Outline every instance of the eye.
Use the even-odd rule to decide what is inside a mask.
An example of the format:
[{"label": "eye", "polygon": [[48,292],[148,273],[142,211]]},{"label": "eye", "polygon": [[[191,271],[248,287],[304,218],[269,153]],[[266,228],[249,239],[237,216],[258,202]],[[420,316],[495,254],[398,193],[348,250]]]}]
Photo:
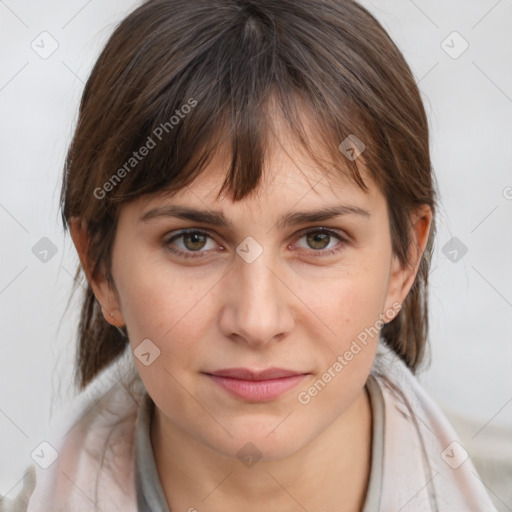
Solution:
[{"label": "eye", "polygon": [[[177,232],[164,240],[164,246],[172,253],[185,258],[200,258],[205,257],[206,253],[216,250],[224,250],[214,240],[208,232],[196,229]],[[302,246],[296,244],[296,247],[309,249],[310,254],[314,256],[326,256],[334,254],[342,250],[348,243],[348,239],[333,230],[319,227],[299,233],[299,241],[305,238],[306,247]]]},{"label": "eye", "polygon": [[[163,242],[169,251],[183,257],[203,257],[203,253],[208,251],[201,249],[214,249],[219,247],[214,241],[209,234],[203,231],[194,229],[195,230],[182,231],[168,238]],[[207,246],[210,241],[210,247]],[[181,243],[176,243],[178,241]]]},{"label": "eye", "polygon": [[348,240],[335,231],[324,228],[314,228],[316,229],[311,229],[303,233],[299,240],[305,239],[306,245],[305,249],[311,249],[311,253],[319,253],[313,256],[324,256],[336,253],[343,249],[348,244]]}]

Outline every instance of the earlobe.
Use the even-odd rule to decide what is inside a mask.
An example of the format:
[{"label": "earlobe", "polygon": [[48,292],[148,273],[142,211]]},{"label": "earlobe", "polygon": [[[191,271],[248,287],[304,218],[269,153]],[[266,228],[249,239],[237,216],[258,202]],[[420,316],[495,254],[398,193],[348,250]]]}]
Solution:
[{"label": "earlobe", "polygon": [[[115,310],[116,311],[111,311],[107,314],[104,308],[102,306],[102,312],[104,317],[106,321],[118,329],[124,335],[122,336],[126,336],[126,335],[121,329],[126,326],[125,325],[125,324],[119,309]],[[117,318],[120,314],[121,317],[121,321],[118,321]]]},{"label": "earlobe", "polygon": [[122,314],[117,294],[106,277],[100,272],[93,276],[93,262],[89,261],[89,256],[88,252],[90,240],[86,223],[78,217],[72,217],[70,220],[70,230],[71,236],[79,257],[80,261],[88,282],[91,287],[96,298],[100,304],[103,315],[106,321],[117,328],[123,327],[125,323]]}]

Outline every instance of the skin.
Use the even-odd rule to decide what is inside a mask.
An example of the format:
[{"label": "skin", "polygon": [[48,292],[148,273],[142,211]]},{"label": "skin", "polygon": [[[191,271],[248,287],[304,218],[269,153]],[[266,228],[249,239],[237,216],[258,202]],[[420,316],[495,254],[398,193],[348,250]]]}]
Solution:
[{"label": "skin", "polygon": [[[235,204],[226,196],[215,199],[227,167],[227,151],[219,151],[206,169],[190,186],[173,195],[142,196],[122,208],[113,248],[112,271],[115,289],[101,276],[91,280],[86,255],[87,239],[83,223],[73,218],[70,231],[106,320],[116,326],[126,324],[132,349],[148,338],[160,349],[160,355],[149,367],[134,359],[143,382],[157,409],[150,429],[154,455],[165,494],[171,510],[220,512],[269,510],[282,512],[359,511],[363,505],[370,471],[372,414],[365,384],[376,353],[378,337],[370,338],[366,346],[306,405],[299,403],[297,394],[310,388],[363,331],[381,319],[390,321],[412,286],[428,237],[431,221],[431,209],[425,205],[413,217],[416,246],[411,248],[411,267],[401,267],[391,250],[391,238],[385,197],[363,169],[363,176],[370,190],[367,194],[343,177],[327,178],[281,129],[271,145],[264,180],[257,193]],[[256,404],[230,396],[202,372],[231,367],[262,369],[273,366],[311,373],[298,386],[271,401]],[[221,211],[234,225],[232,229],[168,217],[158,217],[146,222],[139,219],[151,209],[169,204]],[[323,221],[284,227],[276,225],[277,219],[290,212],[316,209],[348,203],[369,210],[372,216],[346,215]],[[250,235],[263,249],[262,254],[249,264],[235,250]],[[236,454],[247,442],[255,445],[263,457],[253,467],[245,467]],[[188,227],[208,231],[210,238],[168,240]],[[328,228],[348,240],[343,246],[335,235],[315,242],[318,227]],[[202,252],[203,257],[187,258],[169,252],[169,247],[194,255]],[[341,248],[335,254],[321,255],[334,248]]]}]

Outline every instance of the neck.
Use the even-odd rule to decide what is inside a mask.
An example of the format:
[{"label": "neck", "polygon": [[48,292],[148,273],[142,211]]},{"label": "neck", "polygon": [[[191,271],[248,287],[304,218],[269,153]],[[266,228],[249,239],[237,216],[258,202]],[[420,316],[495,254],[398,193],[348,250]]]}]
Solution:
[{"label": "neck", "polygon": [[237,459],[219,453],[199,442],[174,425],[156,408],[151,427],[151,435],[154,455],[163,489],[171,511],[205,509],[209,512],[230,512],[242,509],[246,512],[265,510],[287,512],[336,510],[340,512],[359,512],[364,504],[370,469],[372,428],[372,413],[367,391],[364,387],[361,393],[345,412],[311,442],[286,458],[275,460],[260,459],[254,466],[246,467]]}]

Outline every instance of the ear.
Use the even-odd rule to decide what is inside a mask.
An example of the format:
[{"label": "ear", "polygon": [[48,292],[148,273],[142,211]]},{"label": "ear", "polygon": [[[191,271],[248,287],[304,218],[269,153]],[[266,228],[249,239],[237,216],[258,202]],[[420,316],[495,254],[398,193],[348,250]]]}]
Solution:
[{"label": "ear", "polygon": [[98,271],[97,275],[93,277],[93,262],[89,261],[88,251],[90,240],[86,223],[77,217],[70,218],[70,230],[71,236],[79,257],[83,270],[97,300],[100,303],[105,320],[112,325],[118,327],[122,327],[125,323],[120,307],[118,295],[114,285],[110,283],[102,270]]},{"label": "ear", "polygon": [[388,285],[388,290],[385,303],[384,321],[389,322],[397,315],[413,284],[420,266],[422,256],[427,244],[431,227],[432,219],[432,213],[431,208],[425,204],[417,208],[412,215],[412,223],[413,227],[412,232],[413,237],[412,242],[409,248],[408,259],[409,264],[405,266],[401,265],[396,254],[393,257]]}]

